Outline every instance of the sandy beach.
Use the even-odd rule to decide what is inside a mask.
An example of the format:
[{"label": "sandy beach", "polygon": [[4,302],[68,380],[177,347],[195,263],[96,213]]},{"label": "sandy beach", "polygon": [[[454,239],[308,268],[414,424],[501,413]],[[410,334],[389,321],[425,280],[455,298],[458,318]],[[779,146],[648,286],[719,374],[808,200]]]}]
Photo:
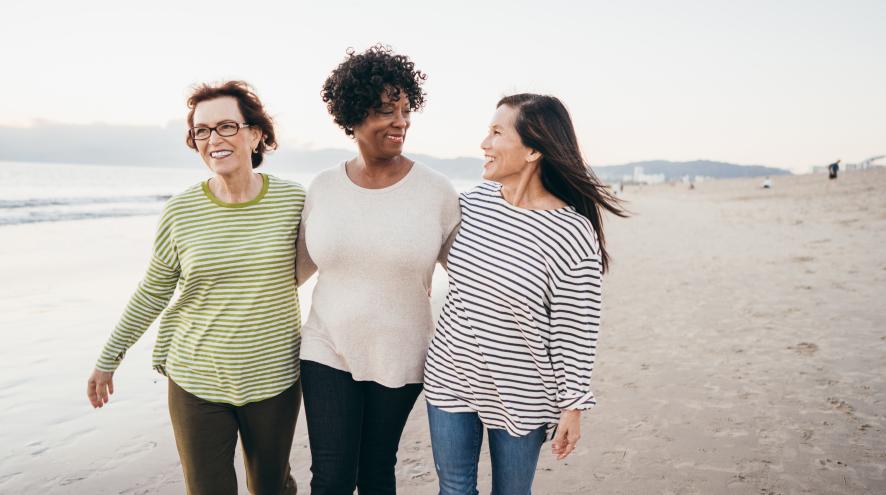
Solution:
[{"label": "sandy beach", "polygon": [[[762,178],[703,182],[694,191],[681,184],[627,188],[624,195],[635,217],[607,222],[607,233],[614,262],[605,283],[605,311],[594,382],[600,406],[583,416],[583,437],[576,452],[565,461],[555,461],[546,444],[536,475],[535,494],[886,494],[886,256],[886,169],[842,174],[837,182],[818,174],[775,178],[773,190],[760,189]],[[0,493],[81,494],[176,494],[185,492],[166,406],[166,380],[150,369],[153,328],[133,347],[115,377],[116,392],[107,408],[92,410],[85,397],[85,383],[97,355],[147,265],[156,217],[149,216],[0,226],[0,329],[4,344],[0,350],[0,413],[4,419],[0,435]],[[436,494],[436,483],[422,400],[412,413],[401,443],[397,476],[401,494]],[[303,415],[299,420],[291,460],[301,493],[309,493],[310,458]],[[488,457],[482,457],[480,493],[488,493],[490,484]],[[433,296],[438,306],[446,292],[445,275],[438,271]],[[309,306],[311,283],[301,290],[303,308]],[[242,493],[246,493],[241,463],[237,460]]]}]

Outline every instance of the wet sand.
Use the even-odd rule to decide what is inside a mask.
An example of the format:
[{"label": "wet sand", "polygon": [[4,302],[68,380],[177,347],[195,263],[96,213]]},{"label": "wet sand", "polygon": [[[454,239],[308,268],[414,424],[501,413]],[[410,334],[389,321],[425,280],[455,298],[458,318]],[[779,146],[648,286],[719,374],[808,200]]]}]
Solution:
[{"label": "wet sand", "polygon": [[[774,178],[773,190],[760,190],[761,179],[704,182],[691,192],[684,185],[628,188],[625,195],[636,217],[609,221],[607,232],[615,263],[605,282],[605,313],[594,383],[600,406],[583,416],[583,437],[576,452],[565,461],[555,462],[546,445],[536,475],[535,494],[715,494],[857,494],[886,492],[886,254],[886,169],[844,174],[834,183],[819,175]],[[155,334],[151,329],[132,349],[115,377],[116,392],[108,406],[95,412],[85,401],[85,383],[94,359],[147,265],[155,217],[136,217],[0,227],[0,329],[4,343],[0,352],[0,412],[4,419],[0,442],[7,447],[0,457],[0,493],[184,493],[182,478],[167,413],[165,379],[150,370],[150,353]],[[437,489],[422,403],[418,403],[401,441],[397,475],[401,494],[434,494]],[[299,421],[291,458],[302,493],[308,493],[310,457],[303,416]],[[480,464],[481,493],[490,490],[488,453]],[[437,305],[445,294],[445,277],[437,277],[434,298]],[[302,291],[303,305],[308,305],[309,286]],[[239,458],[237,469],[246,494]]]}]

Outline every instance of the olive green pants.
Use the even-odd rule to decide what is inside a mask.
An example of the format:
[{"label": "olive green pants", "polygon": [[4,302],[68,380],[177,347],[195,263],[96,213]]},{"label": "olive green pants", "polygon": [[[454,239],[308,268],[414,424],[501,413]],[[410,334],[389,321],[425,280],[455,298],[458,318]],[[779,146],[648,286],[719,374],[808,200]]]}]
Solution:
[{"label": "olive green pants", "polygon": [[301,400],[301,380],[283,392],[268,399],[240,406],[207,401],[187,392],[169,379],[168,398],[169,411],[189,495],[237,495],[237,483],[234,465],[234,456],[238,433],[241,439],[249,491],[257,495],[297,494],[296,484],[290,473],[289,457]]}]

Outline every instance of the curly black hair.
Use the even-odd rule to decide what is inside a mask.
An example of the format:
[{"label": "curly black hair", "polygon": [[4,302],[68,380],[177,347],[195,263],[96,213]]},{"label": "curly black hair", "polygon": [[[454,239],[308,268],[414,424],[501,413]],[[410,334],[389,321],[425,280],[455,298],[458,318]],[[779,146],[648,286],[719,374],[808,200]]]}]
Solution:
[{"label": "curly black hair", "polygon": [[345,132],[349,137],[354,135],[354,127],[364,121],[371,109],[379,109],[382,104],[382,94],[385,90],[392,101],[399,101],[402,92],[408,98],[410,110],[419,111],[425,103],[426,95],[421,86],[428,75],[415,69],[414,64],[407,56],[394,54],[391,47],[380,44],[376,44],[358,55],[353,48],[348,48],[346,59],[332,72],[323,85],[321,96],[334,120]]}]

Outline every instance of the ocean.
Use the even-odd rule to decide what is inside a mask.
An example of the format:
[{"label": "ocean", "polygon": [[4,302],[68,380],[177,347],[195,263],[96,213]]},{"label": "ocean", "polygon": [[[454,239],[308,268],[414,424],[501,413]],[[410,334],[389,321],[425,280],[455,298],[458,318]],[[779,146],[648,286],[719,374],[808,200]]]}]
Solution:
[{"label": "ocean", "polygon": [[[56,222],[96,218],[158,215],[163,204],[169,197],[211,176],[210,172],[198,161],[191,167],[166,168],[158,167],[0,162],[0,228],[11,225],[45,222]],[[261,167],[261,171],[308,186],[316,174],[301,174],[276,170],[272,167]],[[477,181],[453,180],[457,191],[467,190],[479,182],[479,176]]]},{"label": "ocean", "polygon": [[[152,167],[0,162],[0,227],[19,224],[159,214],[163,204],[169,197],[209,177],[210,173],[200,162],[191,167],[168,168]],[[285,179],[297,181],[307,186],[314,174],[279,173],[264,167],[260,170]]]}]

